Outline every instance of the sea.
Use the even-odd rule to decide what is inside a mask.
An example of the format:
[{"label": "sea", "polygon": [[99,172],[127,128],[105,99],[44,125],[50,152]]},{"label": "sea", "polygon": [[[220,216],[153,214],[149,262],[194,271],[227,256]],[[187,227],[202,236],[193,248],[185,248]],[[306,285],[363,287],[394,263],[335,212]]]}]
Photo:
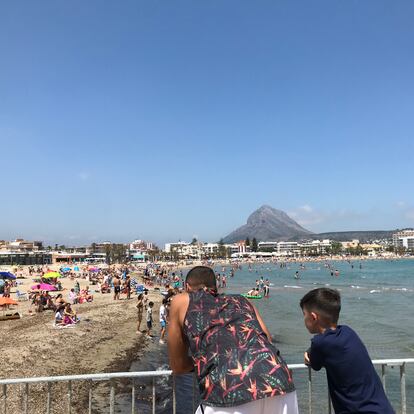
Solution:
[{"label": "sea", "polygon": [[[339,323],[351,326],[358,334],[366,346],[372,359],[414,358],[414,259],[401,259],[399,260],[370,260],[303,262],[289,262],[282,266],[278,263],[243,264],[241,269],[236,270],[234,276],[228,278],[226,293],[244,293],[255,286],[256,279],[269,279],[271,285],[270,297],[253,301],[275,340],[275,344],[288,364],[303,363],[303,354],[309,346],[312,335],[308,333],[304,326],[302,312],[299,306],[300,300],[307,291],[319,287],[331,287],[339,290],[342,298],[342,308]],[[142,359],[131,363],[131,371],[168,369],[166,348],[155,339]],[[328,413],[328,394],[325,372],[323,370],[317,373],[312,373],[312,405],[313,413],[321,414]],[[177,380],[177,414],[190,414],[197,403],[192,397],[193,377],[185,376]],[[400,371],[398,367],[386,367],[386,388],[388,396],[397,412],[401,409]],[[157,401],[156,412],[163,414],[172,413],[170,384],[171,380],[161,378],[156,381]],[[309,405],[308,382],[308,370],[300,370],[293,373],[301,413],[307,413]],[[149,403],[152,391],[151,382],[143,381],[137,385],[137,412],[150,413],[153,406]],[[414,364],[407,366],[406,375],[408,413],[414,413]],[[117,413],[131,412],[131,400],[129,395],[120,395],[118,399]],[[215,267],[216,272],[230,274],[231,265]],[[297,271],[299,278],[295,278]]]}]

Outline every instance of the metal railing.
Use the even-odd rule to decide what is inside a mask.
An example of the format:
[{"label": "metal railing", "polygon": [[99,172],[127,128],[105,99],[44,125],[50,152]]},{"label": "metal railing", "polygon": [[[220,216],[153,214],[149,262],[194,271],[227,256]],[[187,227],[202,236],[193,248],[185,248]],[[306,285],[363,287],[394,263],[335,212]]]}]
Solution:
[{"label": "metal railing", "polygon": [[[29,399],[30,384],[47,384],[46,403],[46,413],[51,414],[52,406],[52,399],[51,384],[67,382],[66,395],[66,413],[72,414],[72,386],[74,382],[84,381],[89,384],[87,399],[88,399],[87,410],[88,414],[92,414],[93,410],[92,404],[93,398],[93,384],[97,382],[109,382],[110,389],[109,394],[109,414],[115,414],[115,385],[117,380],[127,379],[131,381],[131,413],[136,414],[136,379],[152,378],[152,388],[151,399],[152,413],[156,413],[156,379],[160,377],[172,377],[172,408],[173,414],[177,414],[176,383],[175,378],[170,370],[162,371],[127,372],[115,373],[107,373],[79,375],[70,375],[50,377],[16,378],[18,379],[0,379],[0,386],[2,390],[2,394],[0,397],[0,414],[8,414],[8,387],[15,385],[21,385],[21,412],[25,414],[30,414]],[[381,367],[380,377],[385,391],[386,389],[386,379],[387,367],[399,367],[400,389],[401,414],[408,414],[407,407],[406,380],[406,366],[409,364],[414,364],[414,358],[408,358],[404,359],[389,359],[373,360],[373,365]],[[303,364],[290,364],[289,367],[292,371],[301,370],[308,370],[307,380],[308,396],[307,402],[308,408],[308,413],[312,414],[313,394],[313,379],[312,370],[307,366]],[[196,408],[196,403],[195,394],[197,387],[193,385],[193,413]],[[333,413],[331,402],[328,395],[327,402],[328,412]]]}]

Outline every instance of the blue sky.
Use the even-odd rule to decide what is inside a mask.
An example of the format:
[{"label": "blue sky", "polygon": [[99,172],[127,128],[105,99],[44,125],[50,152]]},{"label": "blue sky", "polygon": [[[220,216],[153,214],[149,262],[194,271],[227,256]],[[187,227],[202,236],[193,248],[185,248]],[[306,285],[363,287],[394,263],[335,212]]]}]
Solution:
[{"label": "blue sky", "polygon": [[12,1],[0,5],[0,116],[1,172],[0,239],[23,237],[68,244],[88,243],[101,240],[126,241],[137,237],[158,241],[198,238],[215,241],[245,222],[250,213],[264,203],[287,212],[300,223],[314,232],[408,227],[414,225],[413,158],[414,150],[414,3],[410,1],[355,0],[343,1],[146,1]]}]

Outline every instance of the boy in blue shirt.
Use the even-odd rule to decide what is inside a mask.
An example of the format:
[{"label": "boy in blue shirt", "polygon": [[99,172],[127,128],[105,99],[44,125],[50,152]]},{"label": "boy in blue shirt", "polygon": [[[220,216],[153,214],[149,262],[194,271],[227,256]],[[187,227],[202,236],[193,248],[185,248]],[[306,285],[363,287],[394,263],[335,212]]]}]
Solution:
[{"label": "boy in blue shirt", "polygon": [[372,363],[366,348],[358,336],[350,327],[337,324],[341,307],[341,300],[339,291],[327,288],[318,288],[307,293],[299,302],[303,312],[305,325],[309,332],[315,335],[311,341],[311,346],[305,354],[305,363],[318,371],[323,367],[326,369],[329,391],[334,409],[336,414],[362,413],[367,414],[396,414],[386,396],[379,378]]}]

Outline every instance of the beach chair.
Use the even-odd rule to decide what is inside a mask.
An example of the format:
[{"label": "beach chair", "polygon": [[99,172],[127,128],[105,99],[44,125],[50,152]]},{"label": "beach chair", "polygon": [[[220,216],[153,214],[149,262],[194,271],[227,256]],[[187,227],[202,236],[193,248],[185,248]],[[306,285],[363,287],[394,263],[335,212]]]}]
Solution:
[{"label": "beach chair", "polygon": [[24,301],[28,300],[28,298],[27,293],[20,292],[19,290],[16,290],[16,294],[18,302],[19,301]]}]

